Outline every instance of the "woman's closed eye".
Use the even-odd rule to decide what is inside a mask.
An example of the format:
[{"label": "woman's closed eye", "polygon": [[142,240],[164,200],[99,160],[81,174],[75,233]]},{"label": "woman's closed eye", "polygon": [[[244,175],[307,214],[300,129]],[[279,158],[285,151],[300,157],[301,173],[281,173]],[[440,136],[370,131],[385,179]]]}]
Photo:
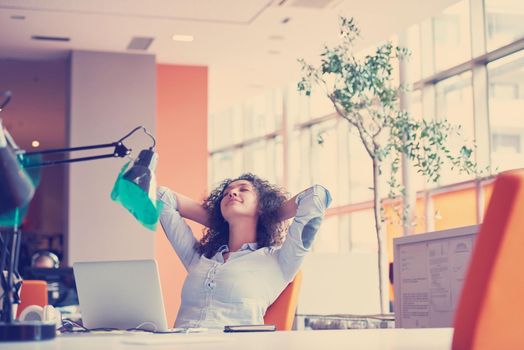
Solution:
[{"label": "woman's closed eye", "polygon": [[[240,188],[239,191],[242,192],[250,191],[250,189],[246,187],[247,188]],[[224,191],[223,198],[229,196],[230,192],[230,190],[229,190],[225,192]]]}]

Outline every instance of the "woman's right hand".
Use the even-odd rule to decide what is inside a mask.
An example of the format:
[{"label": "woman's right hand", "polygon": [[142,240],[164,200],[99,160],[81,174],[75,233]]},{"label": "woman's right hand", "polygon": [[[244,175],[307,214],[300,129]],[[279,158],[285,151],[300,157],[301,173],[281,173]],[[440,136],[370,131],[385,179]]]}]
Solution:
[{"label": "woman's right hand", "polygon": [[178,209],[182,217],[189,219],[198,223],[204,226],[208,227],[209,224],[207,211],[203,207],[200,203],[188,197],[178,193],[175,193],[178,203]]},{"label": "woman's right hand", "polygon": [[[175,197],[178,211],[182,217],[196,222],[204,226],[208,227],[208,216],[207,212],[200,203],[186,196],[176,192],[172,191]],[[165,190],[171,191],[170,190],[164,187],[160,189],[160,191]]]}]

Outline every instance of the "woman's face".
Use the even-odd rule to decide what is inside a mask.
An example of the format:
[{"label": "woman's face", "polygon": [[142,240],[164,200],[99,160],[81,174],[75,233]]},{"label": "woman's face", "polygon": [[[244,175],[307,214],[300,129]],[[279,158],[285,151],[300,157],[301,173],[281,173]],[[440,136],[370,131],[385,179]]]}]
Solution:
[{"label": "woman's face", "polygon": [[246,180],[238,180],[230,183],[224,190],[220,205],[221,212],[224,219],[228,222],[236,217],[258,217],[258,196],[255,188],[251,182]]}]

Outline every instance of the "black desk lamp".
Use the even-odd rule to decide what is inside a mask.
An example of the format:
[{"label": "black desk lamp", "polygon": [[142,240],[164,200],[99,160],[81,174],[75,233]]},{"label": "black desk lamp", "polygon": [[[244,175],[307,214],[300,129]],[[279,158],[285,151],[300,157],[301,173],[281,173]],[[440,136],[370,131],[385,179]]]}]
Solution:
[{"label": "black desk lamp", "polygon": [[[3,128],[0,118],[0,216],[5,224],[6,218],[12,228],[12,232],[7,232],[4,238],[0,234],[0,277],[3,294],[1,302],[2,308],[0,318],[0,341],[23,341],[53,339],[56,332],[55,323],[37,322],[33,321],[21,322],[13,319],[12,305],[19,302],[18,291],[22,283],[18,269],[18,264],[20,245],[20,231],[19,227],[22,221],[22,209],[28,205],[34,195],[35,186],[24,169],[29,168],[48,166],[59,164],[107,158],[124,157],[130,154],[131,150],[124,146],[123,141],[141,128],[153,141],[153,145],[148,149],[141,151],[138,157],[129,169],[129,163],[125,165],[118,177],[111,194],[111,198],[121,204],[132,213],[139,222],[149,229],[154,230],[159,216],[160,208],[159,203],[156,199],[156,182],[154,174],[157,158],[154,148],[156,143],[154,137],[142,126],[136,128],[119,140],[112,143],[80,147],[47,150],[39,152],[26,152],[18,148],[8,131]],[[103,148],[113,147],[114,151],[108,154],[78,158],[49,161],[31,161],[32,156],[62,153]],[[10,92],[6,92],[0,104],[0,113],[10,100],[11,96]]]}]

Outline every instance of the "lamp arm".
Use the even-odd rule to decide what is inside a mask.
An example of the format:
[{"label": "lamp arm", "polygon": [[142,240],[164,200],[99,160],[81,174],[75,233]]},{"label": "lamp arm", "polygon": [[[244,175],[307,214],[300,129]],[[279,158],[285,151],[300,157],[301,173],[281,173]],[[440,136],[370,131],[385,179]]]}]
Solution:
[{"label": "lamp arm", "polygon": [[45,150],[41,151],[29,152],[23,152],[25,151],[20,152],[27,156],[40,155],[48,154],[61,153],[69,152],[86,150],[104,148],[115,147],[120,143],[118,142],[113,142],[115,143],[110,143],[97,145],[83,146],[79,147],[65,148],[61,148]]},{"label": "lamp arm", "polygon": [[153,150],[156,145],[156,141],[153,135],[149,133],[145,127],[143,126],[139,126],[137,127],[131,131],[126,135],[117,141],[117,142],[121,142],[125,139],[131,136],[132,134],[141,129],[143,130],[145,134],[146,134],[152,139],[153,143],[153,145],[148,149]]},{"label": "lamp arm", "polygon": [[[13,146],[18,157],[24,168],[32,168],[50,166],[60,164],[92,160],[105,158],[124,157],[130,154],[132,150],[126,147],[123,143],[123,141],[137,131],[141,129],[152,139],[153,143],[149,149],[152,150],[156,144],[155,138],[142,126],[138,126],[116,142],[103,144],[68,148],[55,149],[33,152],[26,152],[14,146],[14,141],[11,139]],[[78,158],[57,160],[45,161],[34,163],[29,163],[26,158],[36,155],[41,155],[65,153],[87,150],[104,148],[108,148],[110,147],[114,147],[113,152],[108,154]]]},{"label": "lamp arm", "polygon": [[[67,148],[57,149],[53,149],[35,152],[17,152],[17,155],[21,162],[24,168],[32,168],[50,166],[60,164],[84,161],[107,158],[124,157],[130,154],[132,150],[125,146],[120,142],[115,142],[113,143]],[[31,156],[38,155],[55,154],[86,150],[105,148],[109,147],[114,147],[114,151],[111,153],[102,155],[83,157],[79,158],[56,160],[45,161],[34,163],[29,163],[26,159]]]},{"label": "lamp arm", "polygon": [[[117,156],[113,154],[107,154],[105,155],[94,156],[88,157],[77,158],[71,159],[67,159],[51,161],[46,161],[37,163],[29,164],[25,164],[22,166],[26,169],[42,167],[51,166],[61,164],[77,162],[93,160],[107,158],[113,158]],[[24,163],[24,161],[21,162]]]}]

